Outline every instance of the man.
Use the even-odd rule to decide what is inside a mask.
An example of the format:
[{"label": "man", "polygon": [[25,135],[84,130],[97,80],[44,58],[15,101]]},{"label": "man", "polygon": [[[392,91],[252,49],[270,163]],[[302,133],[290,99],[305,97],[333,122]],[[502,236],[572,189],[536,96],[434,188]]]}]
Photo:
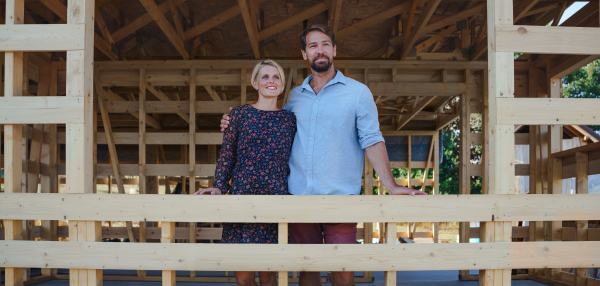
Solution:
[{"label": "man", "polygon": [[[395,182],[388,160],[387,152],[379,126],[377,109],[370,91],[364,84],[346,77],[339,71],[334,69],[333,59],[336,55],[335,35],[329,27],[317,23],[305,30],[300,36],[302,57],[310,64],[312,74],[302,84],[291,91],[290,99],[284,108],[293,112],[297,120],[297,132],[294,139],[289,165],[290,173],[288,180],[289,192],[294,195],[360,195],[365,152],[383,184],[391,195],[423,195],[427,193],[399,186]],[[295,244],[344,244],[356,244],[356,223],[298,223],[290,225],[290,243]],[[354,285],[353,272],[333,272],[333,285],[339,286]],[[299,286],[321,285],[320,272],[301,272]],[[229,117],[225,115],[221,123],[221,128],[227,128]]]}]

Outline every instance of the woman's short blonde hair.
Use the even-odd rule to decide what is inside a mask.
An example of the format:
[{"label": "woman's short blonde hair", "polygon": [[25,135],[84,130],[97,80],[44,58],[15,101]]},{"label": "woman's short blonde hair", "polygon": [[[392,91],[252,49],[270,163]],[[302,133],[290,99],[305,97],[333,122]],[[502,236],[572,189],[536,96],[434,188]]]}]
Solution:
[{"label": "woman's short blonde hair", "polygon": [[277,68],[280,74],[280,76],[282,83],[282,94],[285,88],[285,75],[283,69],[279,64],[272,60],[268,59],[260,62],[256,64],[254,69],[252,73],[251,82],[254,83],[257,79],[258,74],[261,68],[265,66],[272,66]]}]

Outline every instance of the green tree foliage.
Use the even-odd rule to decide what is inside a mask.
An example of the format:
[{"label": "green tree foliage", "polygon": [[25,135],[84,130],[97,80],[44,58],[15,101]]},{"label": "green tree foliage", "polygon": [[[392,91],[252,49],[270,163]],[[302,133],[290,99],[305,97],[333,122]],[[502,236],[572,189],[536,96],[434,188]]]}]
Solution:
[{"label": "green tree foliage", "polygon": [[[563,97],[570,98],[600,98],[600,58],[583,67],[569,75],[563,78],[563,88],[562,86]],[[596,132],[600,132],[600,126],[588,126]]]}]

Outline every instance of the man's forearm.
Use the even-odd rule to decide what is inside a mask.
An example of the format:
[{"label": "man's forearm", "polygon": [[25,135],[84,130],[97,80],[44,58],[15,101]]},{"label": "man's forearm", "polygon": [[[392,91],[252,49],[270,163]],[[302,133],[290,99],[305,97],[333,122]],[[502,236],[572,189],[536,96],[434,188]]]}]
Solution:
[{"label": "man's forearm", "polygon": [[387,189],[393,188],[396,184],[391,170],[388,158],[386,147],[384,142],[379,142],[367,148],[366,147],[365,151],[368,158],[378,175],[380,180]]}]

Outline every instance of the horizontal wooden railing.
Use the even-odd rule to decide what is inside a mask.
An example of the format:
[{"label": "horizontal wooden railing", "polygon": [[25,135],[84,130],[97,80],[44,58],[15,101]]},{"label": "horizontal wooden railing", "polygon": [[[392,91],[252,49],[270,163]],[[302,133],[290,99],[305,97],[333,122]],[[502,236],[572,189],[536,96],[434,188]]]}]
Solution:
[{"label": "horizontal wooden railing", "polygon": [[[0,218],[8,220],[33,220],[120,221],[163,221],[163,239],[166,225],[174,226],[171,222],[245,222],[280,223],[280,229],[286,229],[288,223],[307,222],[385,222],[391,225],[404,221],[420,222],[445,221],[541,221],[600,220],[600,195],[494,195],[442,196],[197,196],[70,194],[38,194],[16,193],[0,195]],[[75,268],[82,269],[189,270],[221,271],[226,270],[272,271],[372,271],[429,270],[594,267],[600,264],[600,241],[561,242],[551,241],[525,242],[500,242],[472,244],[396,244],[390,235],[386,244],[362,245],[261,245],[142,243],[129,243],[26,241],[4,241],[0,246],[0,258],[5,267]]]}]

